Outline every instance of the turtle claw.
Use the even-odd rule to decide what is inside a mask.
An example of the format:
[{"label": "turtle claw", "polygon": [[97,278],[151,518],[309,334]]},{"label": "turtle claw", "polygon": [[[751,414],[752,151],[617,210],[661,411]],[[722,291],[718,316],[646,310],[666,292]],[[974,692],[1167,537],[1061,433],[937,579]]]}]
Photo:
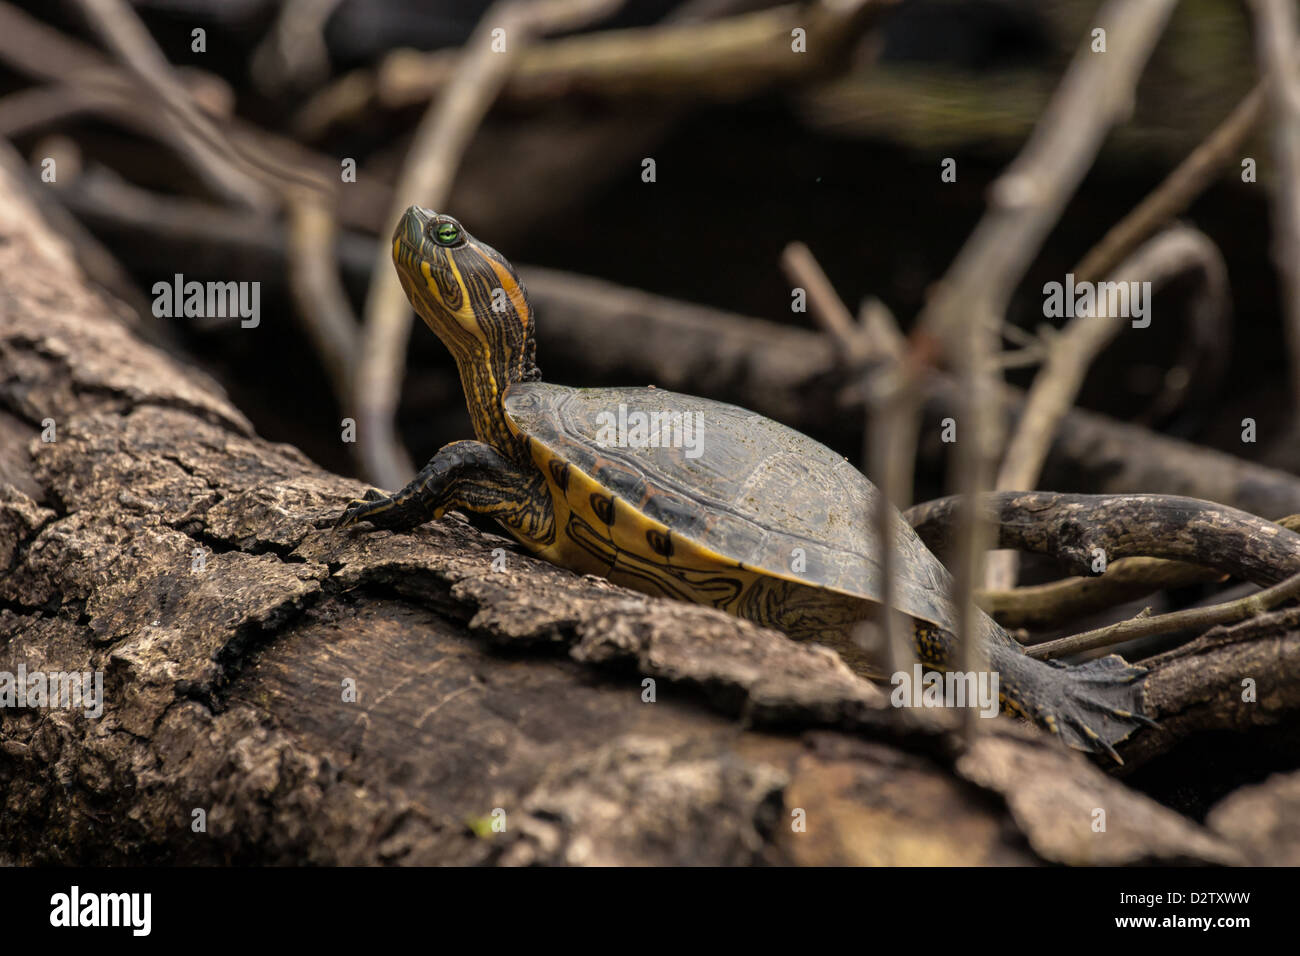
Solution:
[{"label": "turtle claw", "polygon": [[1104,753],[1110,757],[1116,765],[1122,766],[1124,762],[1122,758],[1112,745],[1083,722],[1072,715],[1066,714],[1065,719],[1066,723],[1075,730],[1081,740],[1085,741],[1093,753]]},{"label": "turtle claw", "polygon": [[1004,674],[1004,685],[1008,698],[1017,702],[1014,710],[1029,717],[1071,747],[1108,758],[1118,765],[1124,764],[1115,746],[1140,729],[1159,726],[1146,713],[1144,682],[1147,670],[1112,655],[1073,665],[1063,665],[1056,661],[1040,662],[994,645],[996,668]]},{"label": "turtle claw", "polygon": [[1063,694],[1057,697],[1056,709],[1063,721],[1063,735],[1077,747],[1108,756],[1119,766],[1124,762],[1113,745],[1128,737],[1139,727],[1154,728],[1159,725],[1142,711],[1144,705],[1141,679],[1148,673],[1145,668],[1131,665],[1114,655],[1109,656],[1068,668],[1065,672],[1071,679]]},{"label": "turtle claw", "polygon": [[365,520],[378,524],[375,520],[375,516],[390,509],[393,505],[393,499],[372,488],[366,492],[362,499],[353,499],[335,521],[333,525],[335,529],[345,529]]}]

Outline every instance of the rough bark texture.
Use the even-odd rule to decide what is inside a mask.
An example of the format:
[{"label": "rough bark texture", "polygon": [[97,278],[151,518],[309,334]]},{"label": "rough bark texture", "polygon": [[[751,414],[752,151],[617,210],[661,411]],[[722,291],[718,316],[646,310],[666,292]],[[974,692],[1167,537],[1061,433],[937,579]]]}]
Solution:
[{"label": "rough bark texture", "polygon": [[[1272,585],[1300,572],[1300,534],[1236,508],[1182,496],[1141,494],[1101,496],[1036,492],[997,492],[986,495],[981,503],[998,532],[997,546],[1051,556],[1070,574],[1096,575],[1099,553],[1109,563],[1124,557],[1153,557],[1183,561],[1240,577],[1262,586]],[[941,557],[953,548],[959,521],[960,497],[948,497],[911,507],[906,516],[928,547]]]},{"label": "rough bark texture", "polygon": [[[112,305],[85,289],[76,264],[11,178],[0,177],[0,671],[103,671],[107,701],[100,719],[57,708],[0,708],[0,852],[9,862],[506,863],[1086,863],[1295,861],[1295,832],[1282,844],[1251,821],[1295,805],[1295,786],[1267,784],[1229,798],[1204,827],[1149,799],[1033,729],[999,717],[972,748],[959,748],[938,714],[893,709],[882,691],[851,673],[833,653],[700,607],[653,600],[534,561],[454,516],[410,534],[316,529],[363,486],[320,470],[293,448],[264,442],[205,376],[137,340]],[[1268,637],[1295,658],[1296,623],[1289,618]],[[1293,715],[1294,667],[1271,712]],[[1204,643],[1194,653],[1214,662],[1222,649]],[[505,547],[506,571],[493,571],[493,550]],[[343,701],[343,682],[355,681],[358,701]],[[53,419],[55,441],[41,440],[45,420]],[[205,811],[206,831],[194,831],[195,810]]]}]

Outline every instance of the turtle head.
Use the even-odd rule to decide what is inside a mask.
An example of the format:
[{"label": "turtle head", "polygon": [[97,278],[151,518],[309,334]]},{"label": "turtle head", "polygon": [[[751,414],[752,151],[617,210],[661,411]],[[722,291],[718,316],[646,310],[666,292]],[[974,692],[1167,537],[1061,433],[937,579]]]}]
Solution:
[{"label": "turtle head", "polygon": [[502,406],[503,391],[512,383],[537,379],[531,305],[517,271],[499,252],[472,236],[455,218],[416,206],[409,207],[398,224],[392,238],[392,256],[401,284],[416,312],[456,358],[470,411],[479,439],[502,448],[508,437]]},{"label": "turtle head", "polygon": [[511,382],[538,377],[534,362],[532,310],[523,285],[514,267],[496,250],[475,238],[453,217],[411,205],[400,220],[393,235],[392,256],[401,283],[416,312],[456,357],[458,363],[485,364],[495,372],[496,387],[503,390]]}]

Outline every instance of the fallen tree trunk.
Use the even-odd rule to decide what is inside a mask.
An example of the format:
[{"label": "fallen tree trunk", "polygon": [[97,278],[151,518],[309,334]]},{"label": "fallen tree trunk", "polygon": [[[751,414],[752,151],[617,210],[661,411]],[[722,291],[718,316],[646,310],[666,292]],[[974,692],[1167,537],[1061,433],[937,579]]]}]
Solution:
[{"label": "fallen tree trunk", "polygon": [[[0,707],[0,855],[6,862],[341,863],[1100,863],[1294,861],[1297,843],[1252,830],[1261,802],[1293,800],[1294,787],[1261,788],[1219,810],[1207,828],[1151,800],[1034,729],[999,717],[968,747],[959,746],[942,715],[891,708],[884,692],[850,672],[834,654],[705,608],[651,599],[535,561],[454,516],[410,534],[317,529],[363,486],[320,470],[294,448],[263,442],[210,379],[141,341],[82,280],[78,265],[10,176],[0,178],[0,672],[94,672],[103,676],[103,714],[51,706]],[[1268,637],[1294,658],[1300,637],[1290,619]],[[1273,703],[1287,714],[1300,679]],[[493,570],[495,549],[507,548],[506,571]]]}]

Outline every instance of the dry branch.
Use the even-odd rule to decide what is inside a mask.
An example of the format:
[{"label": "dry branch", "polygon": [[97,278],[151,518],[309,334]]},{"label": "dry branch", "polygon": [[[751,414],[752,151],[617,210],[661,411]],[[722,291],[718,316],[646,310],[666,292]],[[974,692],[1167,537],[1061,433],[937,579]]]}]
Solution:
[{"label": "dry branch", "polygon": [[1295,5],[1287,0],[1251,0],[1257,18],[1256,43],[1262,72],[1268,79],[1266,90],[1273,124],[1273,151],[1277,169],[1274,177],[1273,254],[1282,282],[1282,300],[1292,393],[1292,415],[1300,415],[1300,81],[1295,60],[1297,37]]},{"label": "dry branch", "polygon": [[[1028,490],[1036,486],[1056,430],[1073,405],[1091,364],[1130,320],[1126,315],[1098,315],[1096,306],[1076,316],[1051,340],[1043,366],[1036,375],[994,484],[998,491]],[[1212,315],[1207,324],[1218,327],[1229,312],[1226,266],[1215,245],[1203,234],[1189,227],[1174,227],[1151,240],[1124,262],[1106,281],[1115,283],[1146,282],[1153,292],[1175,277],[1193,268],[1201,279],[1194,310]],[[1015,585],[1017,566],[1014,554],[991,555],[986,580],[988,589],[1006,589]]]},{"label": "dry branch", "polygon": [[[1108,565],[1121,558],[1142,556],[1178,560],[1270,587],[1300,572],[1300,535],[1278,524],[1214,502],[1160,494],[1085,495],[1044,492],[998,492],[981,496],[980,508],[999,531],[996,546],[1051,556],[1071,574],[1095,575],[1099,556]],[[930,549],[941,556],[953,550],[960,503],[955,496],[916,505],[904,514]]]},{"label": "dry branch", "polygon": [[[730,101],[829,74],[839,67],[852,44],[894,0],[815,0],[700,22],[678,15],[652,27],[615,29],[528,45],[500,89],[501,98],[515,102],[553,101],[567,95],[636,100],[659,97],[700,102],[701,98]],[[332,83],[303,106],[293,125],[306,140],[317,140],[336,127],[356,123],[377,109],[395,110],[427,103],[456,80],[459,61],[455,51],[420,52],[400,49],[388,55],[376,71],[355,70]],[[792,28],[805,29],[808,55],[789,55]]]},{"label": "dry branch", "polygon": [[1235,624],[1258,617],[1300,596],[1300,573],[1274,586],[1238,599],[1210,606],[1189,608],[1157,616],[1144,613],[1134,618],[1034,646],[1029,653],[1040,660],[1063,657],[1146,637],[1187,632],[1203,632],[1215,627]]},{"label": "dry branch", "polygon": [[[910,464],[915,458],[915,447],[898,452],[898,405],[887,386],[872,405],[863,438],[863,471],[875,475],[880,484],[874,514],[861,516],[874,524],[880,551],[880,605],[875,625],[883,636],[887,673],[910,673],[915,656],[905,617],[894,610],[896,577],[895,534],[895,509],[907,494],[911,484]],[[874,359],[897,367],[905,357],[900,331],[881,303],[863,313],[862,320],[857,323],[806,244],[792,243],[783,251],[781,265],[793,287],[804,289],[820,327],[835,343],[841,362],[851,367],[862,366]],[[874,646],[868,622],[862,623],[853,638],[862,647]],[[891,383],[897,376],[887,373],[882,378]]]},{"label": "dry branch", "polygon": [[[1131,601],[1163,589],[1176,588],[1224,580],[1226,573],[1183,562],[1158,558],[1131,557],[1109,563],[1102,577],[1088,578],[1078,577],[1004,591],[985,591],[978,595],[980,606],[1007,627],[1032,627],[1057,626],[1062,622]],[[1300,531],[1300,514],[1278,519],[1275,523],[1291,531]]]},{"label": "dry branch", "polygon": [[82,10],[103,38],[139,80],[143,90],[156,96],[164,107],[159,114],[164,128],[171,134],[169,139],[229,202],[261,211],[271,206],[272,197],[262,184],[237,165],[237,157],[228,152],[227,139],[194,104],[183,86],[174,75],[170,65],[130,5],[123,0],[78,0]]},{"label": "dry branch", "polygon": [[[953,569],[962,670],[980,671],[974,592],[983,579],[989,529],[980,518],[976,497],[993,483],[1003,432],[995,359],[1009,298],[1087,171],[1110,128],[1131,110],[1137,81],[1172,9],[1174,0],[1110,0],[1096,17],[1108,45],[1102,58],[1084,42],[1022,151],[990,189],[991,206],[954,260],[918,319],[918,336],[937,340],[947,362],[959,371],[959,419],[965,437],[957,443],[953,487],[962,494],[967,512],[959,527],[959,553]],[[910,382],[902,390],[912,408],[919,407],[918,370],[913,366]],[[901,413],[915,422],[914,411]]]},{"label": "dry branch", "polygon": [[1262,83],[1253,88],[1212,133],[1200,144],[1137,206],[1110,229],[1073,269],[1077,282],[1096,281],[1115,268],[1143,242],[1185,211],[1197,197],[1229,166],[1240,160],[1239,151],[1256,126],[1263,112],[1264,87]]}]

